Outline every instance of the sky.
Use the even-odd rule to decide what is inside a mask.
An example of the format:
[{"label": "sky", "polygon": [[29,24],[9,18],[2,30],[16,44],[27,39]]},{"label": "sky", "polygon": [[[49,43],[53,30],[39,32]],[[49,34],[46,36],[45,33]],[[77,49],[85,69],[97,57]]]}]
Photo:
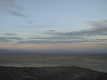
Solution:
[{"label": "sky", "polygon": [[105,49],[106,52],[107,44],[107,0],[0,0],[0,48],[6,48],[35,49],[64,49],[68,50],[72,49],[76,50],[80,49],[84,50],[87,49]]}]

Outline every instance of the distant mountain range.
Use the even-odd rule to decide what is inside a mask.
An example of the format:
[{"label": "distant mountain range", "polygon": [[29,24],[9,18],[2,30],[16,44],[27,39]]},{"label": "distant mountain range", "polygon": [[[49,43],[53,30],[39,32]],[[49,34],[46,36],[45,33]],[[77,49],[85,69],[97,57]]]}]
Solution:
[{"label": "distant mountain range", "polygon": [[47,53],[52,54],[50,53],[54,54],[52,53],[57,54],[98,54],[102,53],[100,54],[105,53],[103,54],[107,53],[107,49],[102,48],[104,49],[76,49],[78,50],[70,49],[66,50],[68,49],[5,49],[1,48],[0,51],[1,55],[3,53],[15,53],[13,54],[19,53],[23,53],[21,54],[28,53],[44,53],[42,54]]}]

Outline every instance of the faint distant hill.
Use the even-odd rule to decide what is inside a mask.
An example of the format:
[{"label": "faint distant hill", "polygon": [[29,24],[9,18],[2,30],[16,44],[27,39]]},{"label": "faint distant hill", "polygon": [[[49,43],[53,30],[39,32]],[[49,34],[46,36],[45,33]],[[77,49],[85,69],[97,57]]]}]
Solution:
[{"label": "faint distant hill", "polygon": [[90,50],[84,49],[79,50],[77,49],[78,50],[68,49],[69,50],[65,49],[12,49],[4,48],[0,48],[0,53],[15,53],[13,54],[18,53],[47,53],[51,54],[49,53],[56,54],[100,54],[100,53],[102,54],[105,53],[103,54],[107,53],[107,49],[88,49]]},{"label": "faint distant hill", "polygon": [[31,50],[19,49],[0,49],[0,53],[2,54],[3,53],[7,53],[5,54],[12,53],[16,54],[19,53],[35,53],[35,51]]},{"label": "faint distant hill", "polygon": [[13,49],[0,49],[0,53],[18,53],[23,52],[21,50]]},{"label": "faint distant hill", "polygon": [[36,68],[32,67],[0,67],[0,80],[107,80],[107,73],[94,71],[89,69],[77,67],[75,66],[71,67],[34,67]]}]

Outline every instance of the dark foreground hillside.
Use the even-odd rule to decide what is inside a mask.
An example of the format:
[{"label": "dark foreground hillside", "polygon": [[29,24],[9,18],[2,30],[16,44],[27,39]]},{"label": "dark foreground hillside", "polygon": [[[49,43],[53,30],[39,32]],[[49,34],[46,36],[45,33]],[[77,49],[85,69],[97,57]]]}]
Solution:
[{"label": "dark foreground hillside", "polygon": [[35,68],[31,67],[0,67],[0,80],[107,80],[107,73],[99,72],[88,69],[77,67],[73,66],[71,67],[39,67]]}]

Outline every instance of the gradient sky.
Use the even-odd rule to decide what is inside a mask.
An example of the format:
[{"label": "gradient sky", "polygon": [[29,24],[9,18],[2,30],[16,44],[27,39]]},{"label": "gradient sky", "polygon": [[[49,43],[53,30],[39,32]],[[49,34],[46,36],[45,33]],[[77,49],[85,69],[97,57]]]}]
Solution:
[{"label": "gradient sky", "polygon": [[50,49],[58,48],[63,49],[76,49],[80,48],[85,49],[86,47],[89,48],[99,48],[104,49],[102,48],[107,48],[107,0],[0,0],[0,48],[34,48],[45,49],[43,48]]}]

